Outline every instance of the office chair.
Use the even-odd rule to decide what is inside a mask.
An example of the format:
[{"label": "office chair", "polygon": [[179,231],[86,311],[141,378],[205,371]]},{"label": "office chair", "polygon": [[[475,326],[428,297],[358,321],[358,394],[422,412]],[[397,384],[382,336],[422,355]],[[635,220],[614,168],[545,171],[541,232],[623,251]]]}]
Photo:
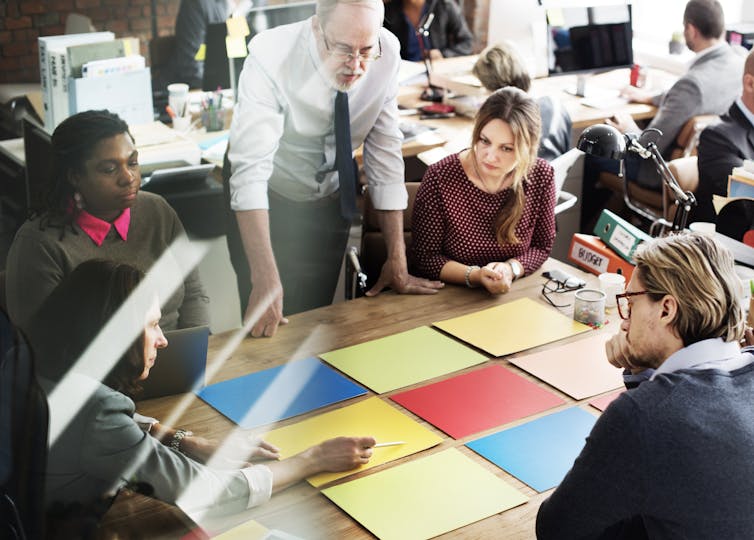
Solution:
[{"label": "office chair", "polygon": [[14,328],[5,312],[0,312],[0,434],[0,534],[0,538],[23,539],[44,538],[45,509],[44,492],[44,480],[47,459],[48,409],[46,398],[36,380],[33,358],[28,344],[21,333]]},{"label": "office chair", "polygon": [[[358,287],[358,274],[351,257],[346,257],[345,286],[345,293],[346,299],[362,296],[364,292],[373,286],[380,274],[381,268],[387,258],[387,252],[384,237],[380,227],[376,211],[369,196],[369,191],[365,188],[361,243],[357,253],[362,272],[367,276],[365,287]],[[408,194],[408,205],[403,214],[404,241],[407,248],[411,244],[411,222],[413,209],[420,182],[406,182],[405,184]],[[349,251],[356,248],[349,246]]]},{"label": "office chair", "polygon": [[[635,182],[630,182],[625,176],[621,177],[609,172],[602,172],[599,176],[599,183],[614,192],[621,195],[626,207],[636,215],[650,223],[650,235],[659,227],[659,220],[664,219],[671,221],[675,211],[672,199],[665,191],[665,186],[660,192],[638,186]],[[696,155],[700,134],[708,125],[717,120],[717,115],[699,115],[691,118],[684,125],[676,138],[669,165],[677,159],[691,157]],[[676,178],[683,189],[694,191],[698,182],[698,175],[695,181],[693,177],[686,173],[688,165],[683,165],[679,162],[676,167],[684,171],[683,179],[677,175]]]}]

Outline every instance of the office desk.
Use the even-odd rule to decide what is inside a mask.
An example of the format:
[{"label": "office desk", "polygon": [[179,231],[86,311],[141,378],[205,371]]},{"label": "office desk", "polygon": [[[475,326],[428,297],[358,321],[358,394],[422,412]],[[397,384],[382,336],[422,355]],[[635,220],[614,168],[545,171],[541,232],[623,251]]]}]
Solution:
[{"label": "office desk", "polygon": [[[634,103],[623,104],[619,108],[601,109],[587,106],[582,103],[583,98],[572,94],[576,87],[578,77],[575,73],[555,76],[533,79],[529,92],[535,97],[548,96],[561,102],[566,108],[571,116],[574,129],[582,129],[596,123],[603,123],[604,119],[617,112],[629,114],[636,120],[650,119],[655,115],[656,106]],[[471,75],[471,70],[476,60],[476,55],[443,59],[433,63],[432,80],[433,84],[448,88],[458,95],[468,94],[484,96],[488,93],[479,84],[477,79]],[[619,68],[602,73],[581,75],[587,79],[585,85],[587,96],[590,90],[600,92],[621,90],[629,84],[629,68]],[[659,92],[667,89],[677,80],[677,76],[657,69],[649,68],[647,79],[653,90]]]},{"label": "office desk", "polygon": [[[506,295],[494,298],[482,290],[448,285],[435,296],[418,296],[384,293],[375,298],[362,298],[294,315],[287,326],[280,327],[275,337],[268,339],[245,339],[210,382],[216,382],[275,366],[293,359],[298,359],[393,334],[450,317],[469,313],[524,297],[530,297],[546,305],[539,295],[543,280],[541,271],[559,267],[594,284],[596,278],[550,258],[536,274],[515,282],[512,290]],[[208,526],[217,531],[254,518],[266,527],[280,529],[307,539],[370,538],[370,533],[305,481],[276,495],[265,505],[228,518],[211,520]],[[348,480],[456,446],[465,454],[531,498],[528,503],[450,533],[447,538],[532,538],[537,508],[547,494],[540,494],[464,447],[462,443],[499,430],[500,427],[455,441],[421,419],[413,417],[443,437],[443,442],[436,447],[352,476]],[[139,411],[190,429],[201,436],[223,438],[236,426],[198,398],[189,395],[175,419],[171,418],[172,410],[182,402],[180,395],[143,402],[138,405]],[[143,511],[150,506],[138,502],[116,503],[107,517],[109,530],[127,529],[150,538],[149,531],[138,530],[146,521],[131,518],[128,512]],[[223,334],[210,337],[209,365],[214,365],[231,334]],[[572,406],[575,401],[510,365],[506,359],[495,359],[493,363],[501,364],[563,397],[567,403],[555,410]],[[254,433],[262,433],[274,427],[291,424],[343,405],[338,404],[281,422]],[[607,329],[613,332],[618,318],[613,315]],[[349,400],[347,404],[375,395],[371,391],[365,396]],[[561,296],[565,303],[571,300],[573,292]],[[384,400],[395,392],[389,392],[380,396]],[[157,509],[160,505],[152,504],[156,512],[165,511]],[[583,335],[568,339],[584,339]],[[563,341],[541,347],[555,346]],[[590,406],[584,408],[597,414]],[[463,371],[479,369],[481,365]]]}]

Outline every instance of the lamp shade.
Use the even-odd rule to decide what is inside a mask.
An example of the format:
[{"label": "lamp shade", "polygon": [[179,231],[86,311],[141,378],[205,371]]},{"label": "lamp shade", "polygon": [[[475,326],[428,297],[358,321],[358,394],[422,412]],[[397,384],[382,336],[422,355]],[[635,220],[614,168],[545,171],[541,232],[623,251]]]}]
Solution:
[{"label": "lamp shade", "polygon": [[578,149],[590,155],[618,160],[623,159],[626,152],[626,144],[624,135],[617,129],[606,124],[597,124],[586,128],[579,138],[577,145]]}]

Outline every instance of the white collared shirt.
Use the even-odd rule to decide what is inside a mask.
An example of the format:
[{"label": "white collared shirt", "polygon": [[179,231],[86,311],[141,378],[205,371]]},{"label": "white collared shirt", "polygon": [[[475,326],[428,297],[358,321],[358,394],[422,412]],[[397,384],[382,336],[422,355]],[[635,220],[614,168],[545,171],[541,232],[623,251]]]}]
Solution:
[{"label": "white collared shirt", "polygon": [[[339,186],[335,163],[335,146],[333,108],[336,91],[321,71],[322,65],[310,19],[262,32],[252,39],[239,83],[239,100],[235,109],[231,128],[229,158],[232,164],[231,191],[231,207],[235,210],[268,209],[267,187],[282,196],[295,201],[317,200],[335,193]],[[400,62],[398,41],[392,33],[381,27],[380,35],[383,56],[369,65],[364,76],[348,91],[351,126],[352,150],[364,143],[364,164],[371,197],[378,210],[403,210],[407,203],[401,147],[402,143],[396,99],[398,70]]]},{"label": "white collared shirt", "polygon": [[739,344],[735,342],[724,342],[722,338],[715,338],[700,341],[683,348],[669,356],[655,371],[650,380],[654,380],[658,376],[665,373],[670,373],[685,369],[693,369],[697,370],[708,369],[715,369],[730,372],[740,368],[754,361],[754,355],[741,351]]}]

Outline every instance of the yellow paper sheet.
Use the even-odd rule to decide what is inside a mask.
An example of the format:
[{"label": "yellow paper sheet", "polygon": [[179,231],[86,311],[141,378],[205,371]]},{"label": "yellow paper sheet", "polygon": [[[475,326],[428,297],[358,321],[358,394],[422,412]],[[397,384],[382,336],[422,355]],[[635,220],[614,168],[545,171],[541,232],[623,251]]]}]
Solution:
[{"label": "yellow paper sheet", "polygon": [[485,518],[526,502],[527,498],[507,483],[456,449],[449,449],[421,459],[407,463],[349,482],[323,490],[322,493],[382,540],[424,539],[431,538]]},{"label": "yellow paper sheet", "polygon": [[[574,398],[580,400],[615,389],[623,387],[622,371],[608,363],[605,350],[605,342],[615,334],[604,332],[563,346],[532,354],[510,359],[510,362]],[[618,330],[616,319],[613,330]]]},{"label": "yellow paper sheet", "polygon": [[263,540],[269,531],[263,526],[256,521],[250,520],[223,533],[212,538],[216,540]]},{"label": "yellow paper sheet", "polygon": [[524,298],[471,314],[434,323],[435,326],[497,357],[514,353],[591,330],[588,326],[575,321],[552,308],[544,306],[529,298]]},{"label": "yellow paper sheet", "polygon": [[488,359],[481,354],[429,327],[421,327],[409,331],[319,355],[327,362],[378,393],[382,393],[413,384],[484,362]]},{"label": "yellow paper sheet", "polygon": [[309,478],[309,482],[316,487],[351,474],[427,449],[440,443],[442,438],[377,397],[373,397],[352,405],[340,408],[267,433],[263,438],[280,449],[281,458],[289,457],[325,440],[340,436],[372,436],[379,442],[403,441],[407,444],[376,448],[369,463],[351,471],[336,473],[322,473]]}]

